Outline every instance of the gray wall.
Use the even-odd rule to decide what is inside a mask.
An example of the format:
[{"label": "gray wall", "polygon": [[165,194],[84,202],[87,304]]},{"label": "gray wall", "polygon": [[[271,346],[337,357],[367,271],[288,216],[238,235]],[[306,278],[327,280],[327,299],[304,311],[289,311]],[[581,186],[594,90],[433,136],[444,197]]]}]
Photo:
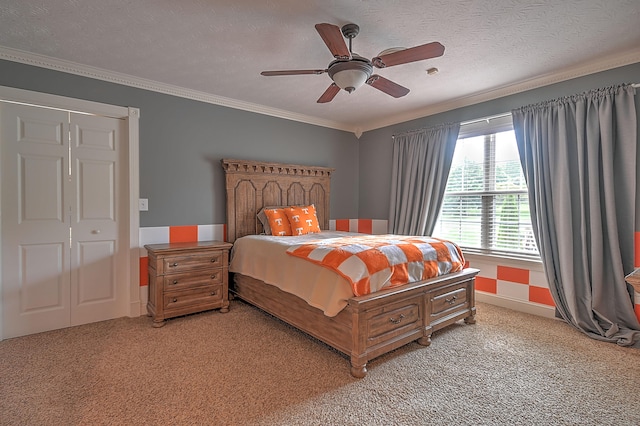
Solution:
[{"label": "gray wall", "polygon": [[[640,63],[631,65],[574,79],[478,104],[367,132],[360,137],[359,204],[359,218],[388,219],[390,198],[392,150],[392,135],[401,132],[449,122],[461,122],[508,112],[517,107],[579,93],[589,90],[621,83],[640,83]],[[638,124],[640,128],[640,96],[636,95],[636,107],[639,115]],[[640,214],[636,222],[640,224]],[[640,207],[635,210],[640,213]],[[638,202],[640,206],[640,196]]]},{"label": "gray wall", "polygon": [[330,167],[337,169],[332,177],[331,218],[358,218],[358,141],[352,133],[320,127],[219,106],[13,62],[0,60],[0,85],[116,105],[140,108],[140,197],[149,199],[149,212],[141,212],[140,223],[142,227],[176,225],[221,224],[226,222],[224,177],[220,163],[221,158],[248,159]]},{"label": "gray wall", "polygon": [[[640,83],[640,63],[603,72],[423,118],[364,133],[359,141],[350,133],[276,118],[190,100],[12,62],[0,60],[0,85],[141,109],[140,130],[140,196],[149,199],[150,212],[141,212],[141,226],[216,224],[225,223],[224,179],[219,160],[226,157],[333,167],[336,171],[332,179],[331,219],[352,218],[388,219],[391,175],[392,134],[452,121],[465,121],[503,113],[517,107],[618,83]],[[635,99],[640,113],[640,95]]]}]

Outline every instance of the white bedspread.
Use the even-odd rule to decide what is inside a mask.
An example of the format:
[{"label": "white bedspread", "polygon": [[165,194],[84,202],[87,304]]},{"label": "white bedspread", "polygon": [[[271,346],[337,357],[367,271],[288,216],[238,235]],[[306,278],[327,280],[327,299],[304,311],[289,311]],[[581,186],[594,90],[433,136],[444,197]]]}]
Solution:
[{"label": "white bedspread", "polygon": [[230,272],[243,274],[275,286],[282,290],[300,297],[310,305],[323,311],[325,315],[332,317],[338,314],[347,304],[347,300],[354,296],[351,286],[345,278],[330,270],[307,261],[287,254],[287,249],[292,245],[296,245],[320,239],[332,238],[362,234],[334,231],[324,231],[320,233],[289,237],[258,235],[252,235],[239,238],[235,242],[231,253]]}]

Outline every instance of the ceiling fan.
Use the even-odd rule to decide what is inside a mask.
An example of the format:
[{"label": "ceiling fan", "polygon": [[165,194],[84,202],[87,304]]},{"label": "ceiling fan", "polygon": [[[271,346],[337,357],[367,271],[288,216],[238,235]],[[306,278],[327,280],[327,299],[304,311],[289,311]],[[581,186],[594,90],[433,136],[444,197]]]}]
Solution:
[{"label": "ceiling fan", "polygon": [[[319,103],[326,103],[331,101],[341,89],[351,93],[365,83],[397,99],[409,93],[409,89],[402,86],[379,75],[373,74],[373,67],[382,68],[443,56],[445,47],[437,41],[410,48],[397,50],[391,49],[370,60],[356,54],[352,50],[352,41],[359,32],[359,26],[353,23],[344,25],[342,28],[328,23],[321,23],[314,25],[317,31],[335,58],[325,69],[266,71],[260,73],[264,76],[279,76],[312,74],[319,75],[327,72],[333,82],[317,101]],[[350,40],[348,48],[343,38]]]}]

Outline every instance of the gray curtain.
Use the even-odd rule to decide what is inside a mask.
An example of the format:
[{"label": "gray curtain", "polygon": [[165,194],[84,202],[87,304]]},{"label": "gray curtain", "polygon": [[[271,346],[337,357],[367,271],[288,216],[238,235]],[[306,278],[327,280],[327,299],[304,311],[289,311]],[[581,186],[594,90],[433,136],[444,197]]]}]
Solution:
[{"label": "gray curtain", "polygon": [[623,277],[634,270],[634,248],[636,180],[637,119],[633,86],[619,85],[512,110],[514,128],[529,194],[532,223],[549,285],[558,313],[563,319],[591,337],[628,346],[640,343],[640,325],[634,313],[632,295]]},{"label": "gray curtain", "polygon": [[445,189],[454,153],[460,127],[459,123],[442,125],[410,132],[395,136],[393,148],[392,182],[391,191],[389,221],[389,232],[404,235],[430,235],[434,228],[442,203]]}]

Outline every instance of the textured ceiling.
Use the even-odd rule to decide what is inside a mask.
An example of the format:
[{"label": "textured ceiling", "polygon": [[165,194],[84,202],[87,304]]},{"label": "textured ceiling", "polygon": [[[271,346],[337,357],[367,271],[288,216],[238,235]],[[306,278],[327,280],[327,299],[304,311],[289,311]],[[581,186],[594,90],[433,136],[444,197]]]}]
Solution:
[{"label": "textured ceiling", "polygon": [[[0,5],[0,59],[59,64],[82,73],[110,78],[231,106],[352,131],[371,129],[486,99],[534,85],[640,61],[640,0],[494,0],[488,1],[412,0],[130,0],[1,0]],[[327,74],[278,77],[261,77],[260,70],[326,68],[333,57],[313,26],[323,22],[339,25],[357,23],[361,32],[353,41],[353,51],[370,59],[387,48],[410,47],[438,40],[446,49],[443,57],[382,69],[375,72],[412,90],[406,97],[396,99],[366,85],[350,94],[342,90],[330,104],[319,104],[315,102],[331,82]],[[429,77],[424,70],[435,66],[440,71]]]}]

